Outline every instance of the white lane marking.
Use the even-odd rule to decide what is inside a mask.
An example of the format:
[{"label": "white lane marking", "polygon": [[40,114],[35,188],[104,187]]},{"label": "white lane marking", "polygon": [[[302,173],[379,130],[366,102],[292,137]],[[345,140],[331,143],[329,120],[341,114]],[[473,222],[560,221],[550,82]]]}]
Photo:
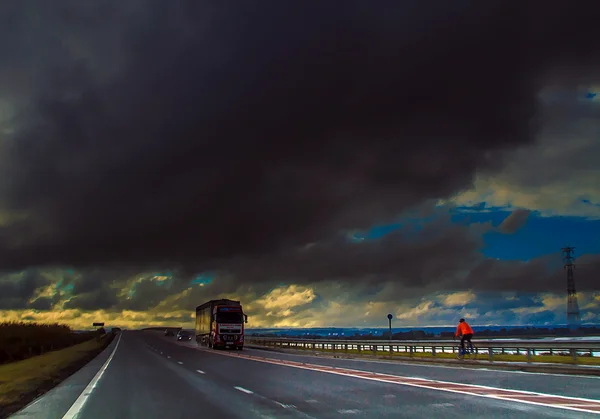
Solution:
[{"label": "white lane marking", "polygon": [[[590,410],[585,408],[573,407],[568,406],[568,403],[560,403],[553,404],[536,402],[532,400],[524,400],[517,397],[522,396],[539,395],[543,396],[566,399],[572,401],[580,401],[598,403],[599,400],[527,391],[508,389],[472,384],[463,384],[444,381],[405,376],[397,376],[389,374],[376,373],[385,377],[370,377],[363,375],[368,372],[362,370],[342,369],[338,372],[331,369],[331,366],[313,364],[297,365],[301,363],[291,364],[276,358],[268,359],[269,358],[259,359],[251,355],[232,354],[222,353],[214,353],[223,356],[229,356],[238,358],[284,366],[357,378],[368,380],[428,389],[432,390],[449,392],[506,401],[567,410],[580,411],[591,413],[600,414],[600,412]],[[501,391],[514,393],[514,396],[499,396],[492,394],[480,394],[468,391],[468,387],[497,391]],[[418,383],[392,381],[391,378],[419,380],[424,383]],[[444,387],[432,387],[424,384],[430,383],[448,384],[453,385],[452,388]],[[353,372],[362,373],[354,375],[347,372]]]},{"label": "white lane marking", "polygon": [[338,409],[337,412],[341,414],[356,414],[360,413],[360,410],[354,409]]},{"label": "white lane marking", "polygon": [[172,356],[167,356],[168,359],[172,358],[170,357]]},{"label": "white lane marking", "polygon": [[250,390],[243,388],[244,387],[235,386],[234,388],[239,391],[249,394],[254,394],[254,392]]},{"label": "white lane marking", "polygon": [[386,398],[396,398],[396,396],[392,394],[387,394],[382,397]]},{"label": "white lane marking", "polygon": [[119,338],[112,352],[109,357],[101,368],[86,387],[63,417],[63,419],[73,419],[77,417],[81,411],[92,392],[95,387],[107,368],[116,352],[121,340],[122,334],[119,334]]},{"label": "white lane marking", "polygon": [[181,365],[184,363],[180,361],[179,362],[178,360],[178,364]]},{"label": "white lane marking", "polygon": [[313,404],[318,403],[318,401],[314,399],[308,399],[310,400],[305,400],[305,402]]},{"label": "white lane marking", "polygon": [[161,350],[160,354],[162,355],[163,353]]},{"label": "white lane marking", "polygon": [[205,374],[205,372],[201,370],[197,370],[195,371],[201,374]]},{"label": "white lane marking", "polygon": [[284,408],[289,409],[294,409],[297,407],[294,405],[288,404],[284,404],[277,401],[274,401],[275,403]]},{"label": "white lane marking", "polygon": [[432,407],[438,408],[439,407],[453,407],[454,405],[450,403],[435,403],[430,405]]}]

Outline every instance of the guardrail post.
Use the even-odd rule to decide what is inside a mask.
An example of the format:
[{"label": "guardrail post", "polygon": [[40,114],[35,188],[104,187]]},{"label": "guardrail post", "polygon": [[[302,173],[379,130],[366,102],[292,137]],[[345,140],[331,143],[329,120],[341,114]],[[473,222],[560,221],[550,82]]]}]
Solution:
[{"label": "guardrail post", "polygon": [[344,348],[345,352],[348,352],[348,344],[344,344]]},{"label": "guardrail post", "polygon": [[377,353],[377,346],[379,345],[373,345],[373,350],[375,356]]},{"label": "guardrail post", "polygon": [[357,344],[357,350],[359,353],[360,355],[361,349],[361,345],[359,344]]},{"label": "guardrail post", "polygon": [[414,348],[413,346],[408,347],[410,348],[410,354],[411,358],[413,356]]},{"label": "guardrail post", "polygon": [[432,356],[435,357],[436,355],[436,347],[434,346],[432,346]]},{"label": "guardrail post", "polygon": [[573,360],[577,361],[577,350],[575,349],[570,349],[570,353]]},{"label": "guardrail post", "polygon": [[490,346],[490,348],[488,348],[488,352],[489,360],[492,361],[493,361],[493,350]]},{"label": "guardrail post", "polygon": [[528,362],[531,362],[532,358],[532,350],[529,348],[527,348],[527,358]]}]

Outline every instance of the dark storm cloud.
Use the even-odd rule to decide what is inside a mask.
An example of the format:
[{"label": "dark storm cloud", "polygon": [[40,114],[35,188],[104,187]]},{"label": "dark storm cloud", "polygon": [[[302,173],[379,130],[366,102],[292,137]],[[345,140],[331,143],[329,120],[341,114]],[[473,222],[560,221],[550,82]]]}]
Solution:
[{"label": "dark storm cloud", "polygon": [[544,306],[542,302],[535,299],[536,293],[527,294],[519,293],[512,295],[506,295],[506,293],[492,292],[484,292],[476,292],[476,298],[468,303],[468,309],[477,309],[481,312],[492,310],[495,311],[501,311],[519,308],[536,308]]},{"label": "dark storm cloud", "polygon": [[105,285],[114,284],[122,287],[126,285],[127,281],[136,275],[140,274],[139,270],[125,268],[121,269],[100,268],[96,267],[94,268],[88,268],[76,271],[74,275],[66,275],[69,281],[65,281],[64,285],[69,284],[73,286],[71,294],[75,295],[92,292],[102,289]]},{"label": "dark storm cloud", "polygon": [[[566,292],[566,272],[563,268],[560,254],[554,254],[534,259],[526,262],[490,259],[483,260],[470,270],[465,280],[460,286],[477,290],[494,291],[545,292]],[[579,291],[598,290],[600,285],[598,281],[600,274],[600,255],[583,255],[577,259],[577,266],[574,272],[576,287]]]},{"label": "dark storm cloud", "polygon": [[50,283],[49,279],[43,275],[41,271],[36,269],[27,269],[25,271],[0,277],[0,309],[20,309],[28,307],[28,300],[32,298],[38,289]]},{"label": "dark storm cloud", "polygon": [[517,209],[507,216],[498,227],[498,231],[505,234],[512,234],[514,233],[525,225],[531,211],[524,209]]},{"label": "dark storm cloud", "polygon": [[526,325],[531,324],[533,325],[538,324],[544,324],[546,323],[551,324],[555,324],[556,317],[556,313],[552,311],[548,310],[544,310],[544,311],[533,313],[526,314],[521,317],[521,322]]},{"label": "dark storm cloud", "polygon": [[1,265],[13,267],[41,264],[180,264],[200,269],[204,260],[265,253],[326,238],[339,229],[365,227],[428,199],[449,196],[469,186],[475,172],[500,168],[504,149],[533,142],[537,92],[548,73],[552,82],[577,83],[597,62],[600,38],[592,2],[561,3],[500,1],[376,2],[194,2],[38,2],[3,2],[1,9],[2,84],[14,86],[17,74],[23,88],[10,90],[16,104],[28,103],[15,120],[16,133],[5,138],[0,190],[4,209],[29,216],[24,222],[5,227],[0,241]]},{"label": "dark storm cloud", "polygon": [[55,298],[45,297],[41,297],[32,302],[28,307],[29,308],[36,310],[44,311],[51,310],[55,302]]},{"label": "dark storm cloud", "polygon": [[377,240],[366,240],[356,243],[344,237],[332,241],[319,243],[302,248],[257,258],[240,259],[230,262],[229,267],[241,282],[256,283],[270,279],[300,284],[304,284],[326,280],[345,280],[354,279],[355,285],[376,285],[392,280],[407,287],[416,287],[420,289],[434,283],[439,287],[444,280],[456,280],[455,275],[468,266],[481,261],[479,250],[483,244],[482,233],[492,229],[491,224],[474,224],[470,226],[451,224],[447,214],[431,222],[423,224],[418,230],[409,226],[398,229]]},{"label": "dark storm cloud", "polygon": [[77,295],[72,298],[64,304],[64,309],[98,310],[96,309],[108,309],[115,306],[118,302],[118,290],[106,286],[91,292],[88,292]]}]

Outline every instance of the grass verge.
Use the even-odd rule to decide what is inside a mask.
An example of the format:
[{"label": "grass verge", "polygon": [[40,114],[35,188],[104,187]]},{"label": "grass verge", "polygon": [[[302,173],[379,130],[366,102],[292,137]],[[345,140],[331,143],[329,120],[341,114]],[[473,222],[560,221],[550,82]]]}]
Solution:
[{"label": "grass verge", "polygon": [[108,333],[105,338],[101,339],[94,338],[82,343],[63,349],[51,352],[21,361],[0,365],[0,418],[4,418],[25,406],[39,396],[55,386],[78,370],[100,353],[112,340],[114,336]]},{"label": "grass verge", "polygon": [[[430,352],[415,352],[411,357],[409,352],[394,352],[391,354],[388,352],[378,351],[376,355],[368,351],[359,351],[355,349],[348,349],[347,351],[339,350],[334,351],[331,349],[317,349],[297,347],[293,347],[288,350],[311,353],[322,353],[342,355],[356,355],[361,356],[395,358],[399,359],[406,358],[413,358],[414,359],[425,358],[429,360],[442,359],[456,359],[456,354],[448,352],[443,353],[438,351],[435,356]],[[571,356],[551,355],[535,355],[528,361],[534,363],[550,363],[574,365],[585,365],[600,366],[600,357],[579,356],[576,361]],[[528,362],[527,355],[498,354],[494,354],[493,361],[512,362]],[[488,361],[489,357],[486,349],[485,353],[480,353],[476,359],[482,361]],[[280,348],[276,348],[287,352],[288,348]]]}]

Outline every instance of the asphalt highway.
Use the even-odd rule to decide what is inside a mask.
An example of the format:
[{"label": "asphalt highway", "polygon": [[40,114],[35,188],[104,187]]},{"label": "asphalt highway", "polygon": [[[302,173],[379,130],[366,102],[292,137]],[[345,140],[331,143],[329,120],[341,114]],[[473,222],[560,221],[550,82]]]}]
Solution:
[{"label": "asphalt highway", "polygon": [[215,351],[197,348],[193,342],[182,343],[156,332],[126,331],[108,349],[112,354],[102,354],[106,360],[87,387],[73,385],[70,400],[65,389],[50,393],[62,394],[62,403],[45,402],[44,397],[36,404],[47,406],[38,417],[30,411],[21,413],[20,417],[80,419],[113,418],[333,418],[345,417],[382,418],[469,418],[596,418],[600,415],[583,410],[600,412],[600,379],[595,377],[566,376],[403,364],[391,362],[335,359],[252,350],[236,351]]}]

